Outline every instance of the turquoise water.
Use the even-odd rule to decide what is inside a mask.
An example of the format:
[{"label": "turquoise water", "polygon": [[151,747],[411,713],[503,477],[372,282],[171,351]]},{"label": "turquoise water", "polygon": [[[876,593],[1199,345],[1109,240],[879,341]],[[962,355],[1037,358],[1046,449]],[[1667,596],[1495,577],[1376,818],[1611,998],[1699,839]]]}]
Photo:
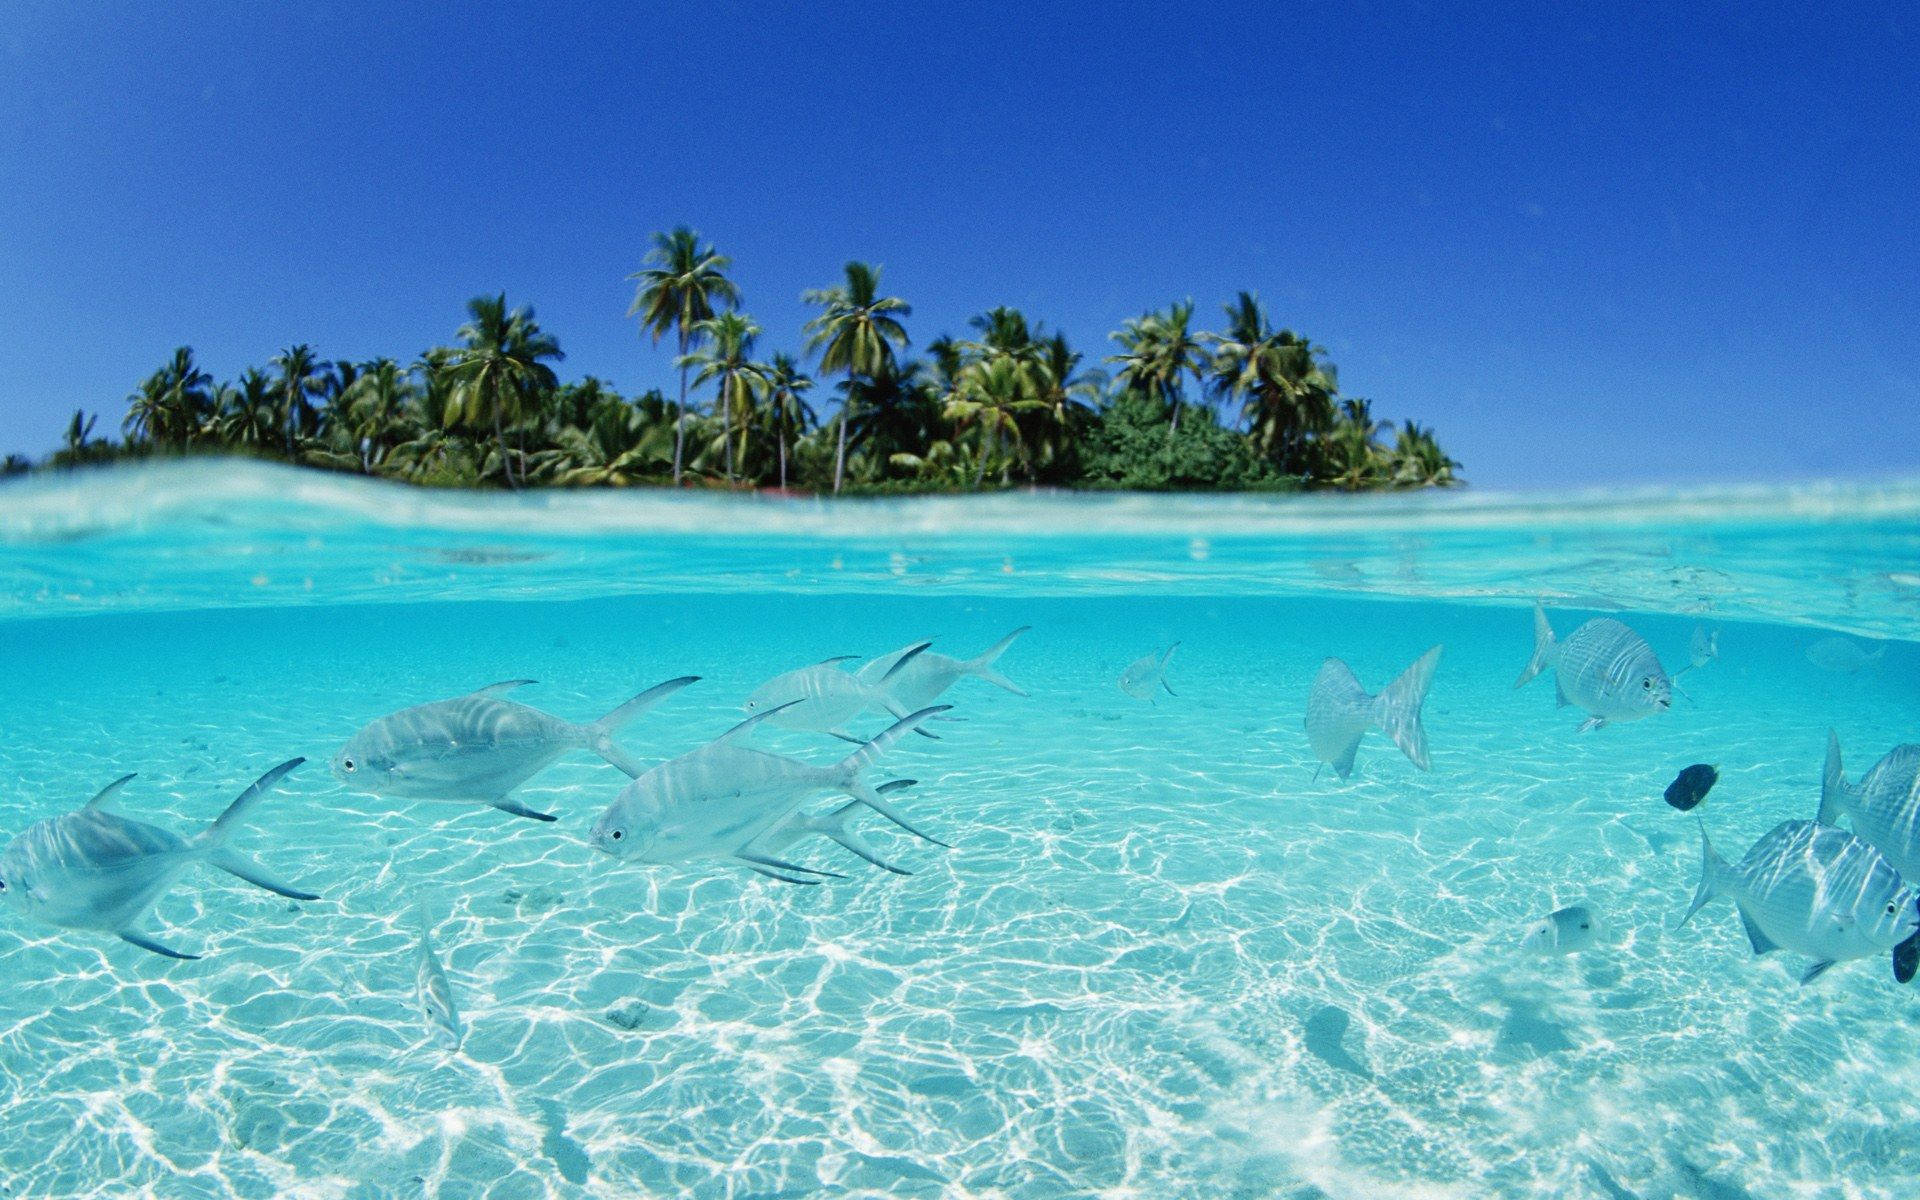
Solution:
[{"label": "turquoise water", "polygon": [[[158,939],[207,957],[174,963],[107,937],[0,919],[0,1196],[591,1196],[1900,1197],[1920,1194],[1919,995],[1876,960],[1845,964],[1803,989],[1791,956],[1754,960],[1727,904],[1675,930],[1699,872],[1696,825],[1659,799],[1680,766],[1716,762],[1723,779],[1702,811],[1723,851],[1816,808],[1826,729],[1839,731],[1853,775],[1916,730],[1920,487],[1899,484],[1537,501],[1471,496],[1373,502],[1021,498],[844,506],[631,495],[435,496],[256,468],[196,466],[0,488],[0,651],[13,676],[0,702],[0,840],[137,770],[120,809],[185,835],[202,827],[259,772],[296,753],[313,759],[264,802],[237,844],[323,899],[299,906],[202,867],[185,874],[148,922]],[[525,702],[582,722],[672,675],[704,677],[624,730],[621,744],[650,765],[728,730],[761,680],[832,655],[877,655],[922,638],[965,658],[1030,625],[999,665],[1030,697],[963,679],[939,741],[908,738],[878,775],[919,780],[896,803],[953,847],[945,851],[865,818],[861,831],[914,876],[885,874],[816,837],[787,853],[848,877],[801,889],[719,863],[615,864],[582,840],[625,778],[589,753],[569,755],[518,793],[553,825],[473,807],[359,796],[332,779],[325,762],[360,725],[393,710],[523,676]],[[1686,674],[1671,712],[1581,735],[1544,680],[1516,692],[1539,596],[1562,634],[1601,612],[1628,621],[1677,670],[1698,622],[1721,629],[1721,658]],[[1308,684],[1330,654],[1376,690],[1434,642],[1447,646],[1424,711],[1433,769],[1423,774],[1374,731],[1348,783],[1316,768],[1302,728]],[[443,1050],[414,996],[420,902],[469,1031],[460,1053]],[[1601,916],[1600,944],[1563,958],[1522,954],[1525,927],[1554,908],[1584,901]],[[1149,705],[1115,685],[1128,663],[1177,639],[1167,693]],[[1836,632],[1887,648],[1857,673],[1821,668],[1805,651]],[[756,743],[822,763],[849,749],[826,735],[770,730]]]}]

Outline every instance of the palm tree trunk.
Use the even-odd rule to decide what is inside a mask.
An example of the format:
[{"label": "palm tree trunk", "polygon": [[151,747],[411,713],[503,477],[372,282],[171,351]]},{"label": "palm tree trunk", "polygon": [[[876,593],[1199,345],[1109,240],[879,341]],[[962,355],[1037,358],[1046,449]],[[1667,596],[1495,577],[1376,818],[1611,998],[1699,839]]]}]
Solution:
[{"label": "palm tree trunk", "polygon": [[1177,436],[1181,406],[1180,399],[1177,393],[1169,393],[1169,399],[1171,408],[1170,439]]},{"label": "palm tree trunk", "polygon": [[841,490],[843,477],[847,438],[848,411],[852,402],[852,387],[853,374],[850,369],[848,378],[849,382],[849,395],[841,410],[839,424],[834,475],[833,494],[838,495]]},{"label": "palm tree trunk", "polygon": [[787,487],[787,441],[784,431],[779,435],[779,473],[780,487],[783,492]]},{"label": "palm tree trunk", "polygon": [[983,429],[982,450],[977,467],[974,483],[974,490],[979,491],[982,486],[988,462],[996,441],[997,427],[990,425]]},{"label": "palm tree trunk", "polygon": [[[681,485],[682,475],[684,431],[684,415],[687,387],[687,368],[683,363],[680,369],[679,396],[675,409],[675,430],[673,464],[673,484],[677,488]],[[679,332],[680,359],[685,360],[688,341],[685,326],[682,322]]]},{"label": "palm tree trunk", "polygon": [[501,464],[505,478],[510,490],[517,490],[513,475],[499,410],[496,405],[494,416],[497,446],[501,457]]},{"label": "palm tree trunk", "polygon": [[728,482],[732,483],[734,479],[733,428],[732,417],[733,413],[730,381],[723,379],[723,438],[725,471]]}]

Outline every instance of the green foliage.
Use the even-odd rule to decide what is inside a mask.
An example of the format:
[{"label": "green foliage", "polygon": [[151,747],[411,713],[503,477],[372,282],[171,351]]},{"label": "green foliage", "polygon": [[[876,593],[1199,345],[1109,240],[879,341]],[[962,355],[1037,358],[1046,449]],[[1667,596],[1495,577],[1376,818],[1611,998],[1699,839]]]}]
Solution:
[{"label": "green foliage", "polygon": [[[509,310],[503,294],[473,298],[456,346],[431,347],[413,361],[326,362],[302,343],[218,386],[183,346],[129,396],[121,443],[94,434],[97,417],[77,411],[48,466],[74,467],[126,457],[209,452],[250,455],[440,487],[680,485],[687,473],[716,484],[886,495],[1026,486],[1154,490],[1382,489],[1458,485],[1458,468],[1426,425],[1377,421],[1367,400],[1339,397],[1337,372],[1318,345],[1273,323],[1250,291],[1225,306],[1221,332],[1195,331],[1191,300],[1129,320],[1115,333],[1114,377],[1092,367],[1066,337],[1010,306],[991,308],[968,321],[972,338],[935,337],[919,359],[906,358],[908,303],[881,293],[879,268],[849,261],[841,285],[802,294],[819,311],[802,329],[823,380],[812,379],[792,353],[755,357],[762,330],[741,311],[727,260],[685,226],[655,235],[629,313],[654,340],[676,335],[677,400],[652,390],[631,401],[596,377],[562,384],[551,365],[564,355],[527,306]],[[705,409],[688,405],[690,385],[711,397]],[[822,420],[814,406],[823,393],[836,401]]]}]

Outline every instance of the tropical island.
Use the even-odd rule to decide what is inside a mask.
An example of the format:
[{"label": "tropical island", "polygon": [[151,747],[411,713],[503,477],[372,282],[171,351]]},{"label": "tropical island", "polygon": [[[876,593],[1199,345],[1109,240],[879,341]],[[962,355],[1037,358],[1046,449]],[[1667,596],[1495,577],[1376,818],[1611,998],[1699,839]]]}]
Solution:
[{"label": "tropical island", "polygon": [[1377,421],[1367,400],[1339,396],[1336,370],[1320,346],[1271,322],[1256,295],[1244,291],[1226,306],[1220,331],[1196,330],[1191,299],[1146,313],[1110,334],[1117,350],[1097,365],[1056,332],[1006,306],[973,317],[970,337],[939,336],[909,358],[908,302],[882,293],[879,267],[849,261],[841,284],[802,295],[819,312],[803,327],[804,359],[786,351],[757,357],[764,332],[744,310],[726,258],[686,226],[654,235],[629,312],[645,336],[673,351],[679,388],[627,397],[593,376],[562,383],[553,367],[565,354],[528,305],[510,309],[504,295],[474,297],[454,345],[432,347],[413,360],[323,361],[311,345],[294,345],[230,383],[216,383],[183,346],[128,397],[121,440],[94,436],[97,415],[76,411],[60,448],[41,463],[10,454],[4,473],[191,454],[244,455],[437,487],[705,486],[857,495],[971,491],[1017,487],[1152,490],[1367,490],[1457,485],[1457,467],[1425,426]]}]

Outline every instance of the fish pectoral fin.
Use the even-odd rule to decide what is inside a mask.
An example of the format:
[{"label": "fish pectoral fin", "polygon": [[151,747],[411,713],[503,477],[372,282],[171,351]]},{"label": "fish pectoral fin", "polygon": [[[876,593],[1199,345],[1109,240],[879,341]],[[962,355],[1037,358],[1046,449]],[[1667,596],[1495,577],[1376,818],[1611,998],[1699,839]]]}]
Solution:
[{"label": "fish pectoral fin", "polygon": [[512,815],[544,822],[557,822],[557,816],[532,810],[507,795],[483,800],[482,803]]},{"label": "fish pectoral fin", "polygon": [[831,729],[827,731],[831,736],[850,743],[863,746],[866,744],[866,740],[839,729]]},{"label": "fish pectoral fin", "polygon": [[246,856],[223,847],[212,853],[208,860],[211,865],[256,886],[290,899],[302,901],[319,900],[318,896],[277,881],[258,864]]},{"label": "fish pectoral fin", "polygon": [[478,689],[469,694],[475,697],[495,697],[503,695],[518,688],[534,684],[536,681],[529,679],[518,679],[494,683]]},{"label": "fish pectoral fin", "polygon": [[131,931],[119,931],[118,936],[125,942],[158,955],[177,960],[198,960],[202,956],[195,954],[190,954],[175,950],[164,945],[143,934]]},{"label": "fish pectoral fin", "polygon": [[1779,946],[1761,930],[1743,908],[1741,912],[1742,921],[1752,949],[1756,957],[1778,950]]},{"label": "fish pectoral fin", "polygon": [[846,879],[845,875],[830,871],[805,866],[769,856],[743,850],[734,854],[735,858],[752,866],[766,868],[790,874],[819,876],[825,878]]},{"label": "fish pectoral fin", "polygon": [[759,875],[785,883],[807,886],[817,886],[823,881],[816,879],[810,879],[791,876],[748,862],[748,869]]},{"label": "fish pectoral fin", "polygon": [[1803,985],[1810,983],[1836,964],[1833,960],[1819,960],[1810,965],[1801,976],[1799,982]]},{"label": "fish pectoral fin", "polygon": [[1584,733],[1603,728],[1607,723],[1606,717],[1590,716],[1578,726],[1577,732]]}]

